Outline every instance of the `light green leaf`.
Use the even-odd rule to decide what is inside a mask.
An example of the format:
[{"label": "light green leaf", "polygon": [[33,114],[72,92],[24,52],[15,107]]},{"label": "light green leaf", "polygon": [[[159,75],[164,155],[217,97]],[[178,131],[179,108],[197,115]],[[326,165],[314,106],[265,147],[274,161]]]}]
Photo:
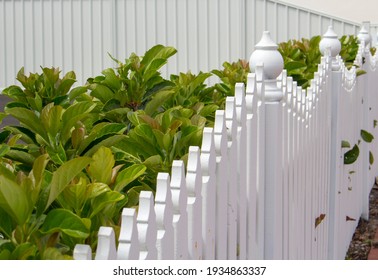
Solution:
[{"label": "light green leaf", "polygon": [[351,146],[349,142],[345,140],[342,140],[341,147],[344,148],[350,148]]},{"label": "light green leaf", "polygon": [[87,87],[83,86],[80,86],[75,88],[70,91],[69,96],[70,100],[74,100],[78,97],[84,93],[88,92],[87,91]]},{"label": "light green leaf", "polygon": [[123,190],[127,185],[138,178],[143,175],[146,170],[146,166],[141,164],[135,164],[119,172],[117,176],[114,188],[114,190],[119,192]]},{"label": "light green leaf", "polygon": [[53,174],[52,180],[50,185],[50,189],[49,196],[45,210],[50,206],[50,205],[59,195],[70,182],[93,160],[88,157],[80,157],[71,160],[65,163],[56,170]]},{"label": "light green leaf", "polygon": [[115,145],[126,137],[125,135],[114,135],[107,138],[95,145],[91,148],[85,153],[85,156],[92,156],[99,148],[104,146],[107,147],[111,147]]},{"label": "light green leaf", "polygon": [[90,165],[88,169],[88,172],[94,181],[95,182],[99,182],[104,183],[108,185],[111,183],[112,174],[112,170],[114,166],[115,162],[115,160],[111,150],[109,148],[105,147],[100,147],[94,154],[92,157],[93,160]]},{"label": "light green leaf", "polygon": [[38,251],[38,249],[36,245],[29,242],[24,243],[20,244],[19,244],[12,253],[11,255],[11,259],[20,260],[22,260],[35,259]]},{"label": "light green leaf", "polygon": [[105,207],[121,200],[124,199],[124,195],[118,192],[114,191],[110,191],[100,195],[95,198],[92,202],[92,210],[90,216],[90,218],[92,218],[102,211]]},{"label": "light green leaf", "polygon": [[114,94],[111,89],[110,90],[107,86],[99,84],[95,83],[97,84],[91,84],[89,88],[92,90],[90,94],[92,96],[98,98],[101,102],[105,104],[106,102],[114,97]]},{"label": "light green leaf", "polygon": [[48,213],[44,222],[41,228],[41,232],[44,234],[49,234],[57,232],[61,232],[75,238],[86,238],[89,236],[90,230],[81,218],[70,211],[65,209],[53,209]]},{"label": "light green leaf", "polygon": [[165,89],[167,90],[162,90],[156,93],[153,97],[147,104],[145,108],[146,115],[147,114],[151,116],[155,113],[156,113],[159,107],[160,107],[168,100],[173,96],[174,92],[174,90],[172,89]]},{"label": "light green leaf", "polygon": [[126,126],[124,124],[110,123],[101,123],[93,127],[90,133],[80,144],[77,150],[77,154],[82,154],[88,147],[93,142],[98,139],[102,139],[103,137],[108,135],[110,136],[116,134],[121,134],[126,130]]},{"label": "light green leaf", "polygon": [[19,108],[6,108],[5,111],[6,113],[11,115],[21,122],[23,124],[29,129],[35,133],[40,135],[46,143],[47,145],[48,143],[48,138],[43,126],[39,118],[31,111],[27,109],[18,107]]},{"label": "light green leaf", "polygon": [[46,166],[48,162],[48,156],[46,154],[39,156],[34,162],[32,172],[30,172],[29,177],[33,179],[34,184],[34,188],[32,191],[32,198],[33,204],[36,203],[41,188],[41,184],[43,180],[43,176]]},{"label": "light green leaf", "polygon": [[18,184],[14,181],[10,179],[2,174],[0,174],[0,207],[16,220],[19,225],[23,225],[27,220],[30,216],[33,209],[31,202],[23,188]]}]

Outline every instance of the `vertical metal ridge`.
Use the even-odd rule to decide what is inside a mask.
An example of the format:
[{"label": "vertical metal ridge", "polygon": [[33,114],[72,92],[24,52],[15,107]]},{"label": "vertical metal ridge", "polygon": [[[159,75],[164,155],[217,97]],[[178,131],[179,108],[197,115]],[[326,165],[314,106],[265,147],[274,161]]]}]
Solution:
[{"label": "vertical metal ridge", "polygon": [[[26,33],[25,31],[26,27],[25,18],[25,1],[22,1],[22,35],[21,42],[22,40],[22,55],[23,55],[22,59],[25,65],[26,57],[26,42],[25,38]],[[18,71],[18,69],[15,69],[15,71]]]},{"label": "vertical metal ridge", "polygon": [[[54,31],[55,27],[54,20],[54,12],[53,5],[54,7],[53,1],[55,0],[50,0],[50,5],[51,23],[51,51],[52,61],[51,59],[52,66],[55,66],[55,38]],[[46,66],[45,64],[44,67]]]},{"label": "vertical metal ridge", "polygon": [[[7,47],[5,41],[6,40],[2,40],[2,43],[4,47],[3,54],[4,68],[2,72],[3,72],[3,76],[4,80],[1,82],[0,80],[0,86],[2,87],[7,85],[7,78],[8,73],[7,68]],[[3,6],[2,12],[3,14],[3,30],[4,38],[7,38],[7,34],[6,30],[7,30],[6,26],[5,11],[5,2],[4,0],[2,4]]]},{"label": "vertical metal ridge", "polygon": [[[91,46],[95,45],[94,44],[94,36],[93,19],[94,9],[93,5],[93,1],[89,1],[90,5],[90,29],[89,35],[90,33],[90,38]],[[94,50],[92,46],[90,49],[90,70],[93,74],[94,70],[94,62],[93,64],[94,58]],[[100,11],[100,38],[102,38],[102,16],[101,18],[102,11]],[[102,64],[102,59],[100,56],[100,64]],[[84,72],[84,64],[83,66],[83,74]],[[82,44],[82,49],[84,49],[84,47]],[[100,45],[103,43],[101,42],[100,42]],[[83,34],[80,36],[83,37]],[[85,0],[81,0],[79,1],[83,1]],[[100,46],[100,51],[101,49],[101,47]]]},{"label": "vertical metal ridge", "polygon": [[64,44],[64,30],[65,32],[64,25],[64,15],[63,0],[60,0],[61,19],[61,44],[62,46],[61,51],[62,67],[63,73],[67,73],[65,72],[69,71],[65,65]]}]

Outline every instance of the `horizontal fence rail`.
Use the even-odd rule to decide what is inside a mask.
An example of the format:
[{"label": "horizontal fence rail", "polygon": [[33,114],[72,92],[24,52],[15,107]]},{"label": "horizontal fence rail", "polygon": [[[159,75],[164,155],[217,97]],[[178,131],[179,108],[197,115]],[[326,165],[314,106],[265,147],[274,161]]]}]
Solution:
[{"label": "horizontal fence rail", "polygon": [[[138,209],[123,209],[120,234],[117,241],[112,228],[102,227],[99,232],[99,242],[95,253],[86,245],[77,245],[73,253],[76,259],[108,259],[323,259],[344,259],[348,247],[360,217],[368,219],[368,198],[378,170],[377,162],[371,160],[371,154],[378,153],[377,141],[364,141],[363,131],[369,132],[377,139],[378,102],[377,97],[378,85],[377,56],[372,56],[362,40],[355,63],[365,74],[357,77],[356,66],[348,70],[339,56],[331,57],[327,49],[320,63],[309,88],[305,91],[283,71],[279,77],[273,79],[262,64],[257,64],[253,73],[249,73],[247,85],[237,83],[234,97],[227,97],[225,110],[216,111],[214,128],[204,128],[202,147],[190,147],[186,168],[183,161],[174,161],[171,173],[158,173],[155,198],[151,192],[141,192]],[[344,162],[345,152],[355,145],[359,148],[360,155],[355,162]]]},{"label": "horizontal fence rail", "polygon": [[[270,30],[274,41],[279,42],[322,34],[327,26],[332,25],[338,34],[357,34],[361,24],[348,21],[277,1],[266,0],[107,0],[0,0],[0,88],[4,88],[14,83],[17,72],[23,66],[26,72],[40,72],[40,66],[49,67],[58,67],[65,73],[72,70],[76,72],[79,83],[84,84],[87,78],[99,75],[102,70],[114,66],[113,62],[107,54],[108,53],[122,61],[134,52],[141,56],[154,45],[161,44],[175,47],[179,51],[170,61],[164,70],[164,76],[190,70],[194,73],[219,69],[224,61],[234,61],[247,58],[264,30]],[[374,42],[378,30],[373,26]]]}]

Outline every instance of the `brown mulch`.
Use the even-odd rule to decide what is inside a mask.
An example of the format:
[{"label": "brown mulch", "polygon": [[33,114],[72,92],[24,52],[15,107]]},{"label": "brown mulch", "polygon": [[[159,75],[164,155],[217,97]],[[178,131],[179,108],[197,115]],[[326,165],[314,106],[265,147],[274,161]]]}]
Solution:
[{"label": "brown mulch", "polygon": [[360,219],[349,248],[346,255],[345,259],[350,260],[367,260],[370,249],[373,247],[377,248],[378,244],[374,244],[373,240],[376,232],[378,229],[378,186],[374,185],[370,194],[369,201],[369,220],[367,221]]}]

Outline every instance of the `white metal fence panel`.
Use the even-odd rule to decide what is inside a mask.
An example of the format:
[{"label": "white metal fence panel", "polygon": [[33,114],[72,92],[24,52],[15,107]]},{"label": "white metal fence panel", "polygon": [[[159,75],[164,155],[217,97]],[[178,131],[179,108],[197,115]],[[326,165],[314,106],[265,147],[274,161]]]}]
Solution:
[{"label": "white metal fence panel", "polygon": [[[235,61],[240,58],[244,59],[248,58],[263,31],[270,29],[273,39],[278,42],[321,34],[332,23],[338,34],[357,34],[360,24],[343,20],[273,0],[121,0],[0,0],[0,21],[0,89],[13,84],[18,70],[24,66],[26,72],[38,72],[40,66],[51,67],[58,67],[65,73],[72,70],[76,72],[79,83],[84,84],[87,78],[97,75],[104,69],[115,66],[108,53],[122,61],[134,52],[140,55],[156,44],[170,45],[178,49],[178,53],[172,58],[164,70],[164,76],[190,70],[194,73],[219,69],[224,61]],[[372,29],[375,35],[378,31],[375,25]]]}]

